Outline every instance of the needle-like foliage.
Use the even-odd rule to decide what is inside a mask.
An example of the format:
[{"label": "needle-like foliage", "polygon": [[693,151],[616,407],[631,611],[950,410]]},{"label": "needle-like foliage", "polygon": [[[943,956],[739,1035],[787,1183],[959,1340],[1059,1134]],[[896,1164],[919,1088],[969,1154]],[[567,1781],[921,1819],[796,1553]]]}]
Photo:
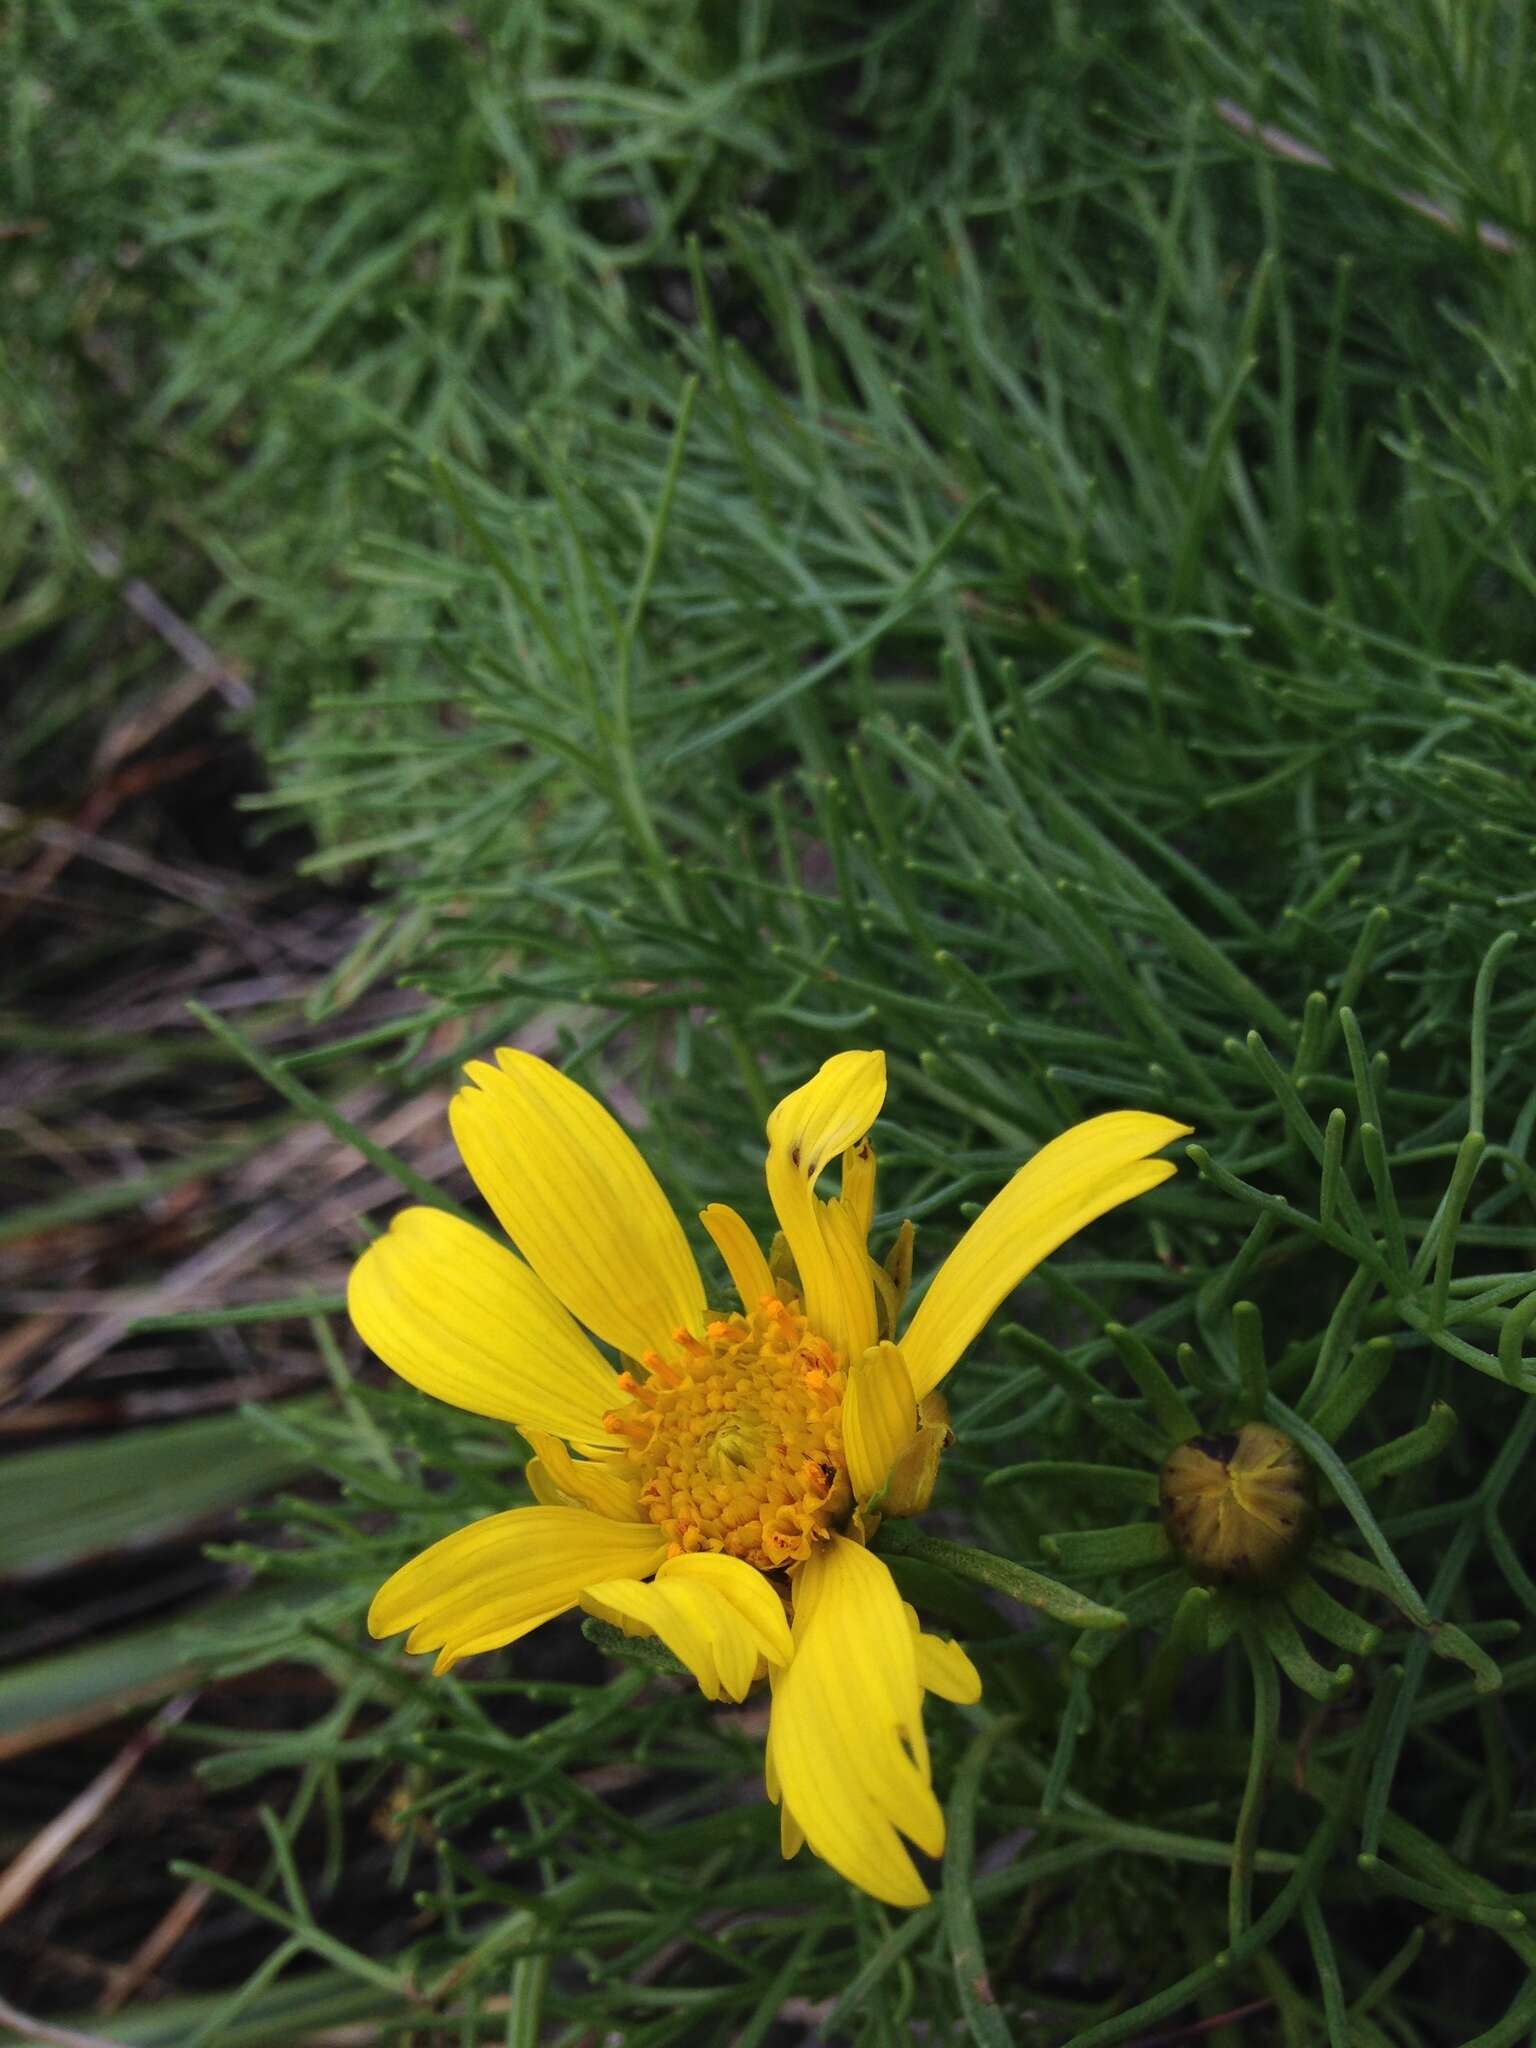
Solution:
[{"label": "needle-like foliage", "polygon": [[[726,1198],[762,1227],[761,1126],[770,1103],[841,1047],[888,1050],[879,1231],[917,1220],[919,1283],[1017,1162],[1070,1122],[1112,1105],[1160,1109],[1198,1127],[1180,1175],[1048,1264],[956,1375],[943,1539],[887,1538],[887,1556],[984,1669],[983,1704],[934,1716],[950,1843],[934,1905],[897,1916],[778,1851],[752,1715],[691,1703],[663,1657],[594,1629],[434,1680],[358,1635],[367,1594],[411,1549],[522,1494],[507,1434],[349,1373],[333,1304],[319,1304],[337,1406],[266,1426],[343,1490],[270,1510],[283,1532],[237,1553],[291,1595],[231,1645],[235,1665],[303,1657],[334,1687],[319,1721],[262,1742],[196,1725],[215,1784],[293,1770],[293,1803],[267,1815],[266,1868],[202,1876],[275,1927],[269,1970],[176,2038],[223,2048],[290,1970],[389,2028],[467,2041],[1106,2043],[1153,2038],[1512,2047],[1536,2026],[1524,1780],[1536,1662],[1527,1454],[1536,1417],[1533,545],[1536,99],[1524,11],[1504,1],[1018,9],[494,4],[425,18],[414,5],[123,11],[117,54],[60,1],[29,11],[13,147],[24,208],[63,204],[86,174],[73,144],[46,152],[45,62],[113,113],[114,191],[85,190],[73,273],[25,236],[4,260],[31,288],[13,432],[29,519],[17,532],[13,638],[57,612],[61,663],[78,678],[105,626],[90,568],[33,573],[62,535],[109,540],[147,493],[144,561],[259,682],[251,724],[273,776],[257,812],[310,831],[309,874],[371,878],[372,927],[312,1002],[337,1042],[283,1066],[226,1021],[216,1029],[298,1111],[319,1110],[365,1060],[405,1092],[524,1032],[630,1115],[680,1210]],[[1174,1441],[1263,1419],[1302,1447],[1320,1491],[1318,1547],[1282,1595],[1192,1582],[1158,1522],[1157,1469]],[[131,408],[98,504],[79,485],[104,395],[94,358],[42,390],[37,367],[78,322],[85,277],[120,304]],[[393,1858],[376,1940],[330,1934],[351,1811],[372,1812]],[[1127,1622],[1080,1634],[1019,1604],[1020,1568],[1054,1571]],[[362,987],[401,976],[425,993],[417,1012],[358,1032],[345,1014]],[[38,759],[57,744],[53,699],[22,699]]]}]

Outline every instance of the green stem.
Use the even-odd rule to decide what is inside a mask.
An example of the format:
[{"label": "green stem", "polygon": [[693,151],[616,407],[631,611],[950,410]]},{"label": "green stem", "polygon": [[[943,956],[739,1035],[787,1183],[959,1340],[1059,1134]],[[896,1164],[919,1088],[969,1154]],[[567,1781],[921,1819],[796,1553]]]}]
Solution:
[{"label": "green stem", "polygon": [[1279,1688],[1275,1661],[1251,1617],[1245,1616],[1240,1629],[1254,1680],[1254,1722],[1247,1775],[1233,1842],[1228,1901],[1229,1942],[1240,1943],[1249,1926],[1255,1853],[1260,1819],[1269,1783],[1278,1736]]}]

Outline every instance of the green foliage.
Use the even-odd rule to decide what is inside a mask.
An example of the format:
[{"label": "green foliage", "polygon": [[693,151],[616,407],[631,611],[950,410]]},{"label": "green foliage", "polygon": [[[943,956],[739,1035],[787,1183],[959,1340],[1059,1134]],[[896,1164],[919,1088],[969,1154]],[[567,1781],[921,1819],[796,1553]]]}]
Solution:
[{"label": "green foliage", "polygon": [[144,651],[118,630],[119,576],[139,574],[254,676],[256,727],[275,742],[319,690],[368,684],[369,646],[397,631],[399,600],[350,568],[357,537],[372,524],[399,524],[394,468],[437,451],[500,468],[486,413],[530,417],[580,391],[600,355],[583,299],[618,299],[631,272],[655,285],[661,255],[693,207],[738,208],[783,167],[793,143],[774,126],[782,86],[804,63],[766,48],[761,9],[682,11],[653,0],[424,10],[412,0],[302,0],[291,8],[10,0],[6,100],[11,230],[0,243],[0,281],[9,315],[0,393],[5,469],[20,512],[0,556],[0,646],[60,631],[70,692],[25,684],[15,756],[67,775],[59,745],[72,724],[144,689]]},{"label": "green foliage", "polygon": [[[1114,1105],[1158,1107],[1198,1126],[1181,1174],[1050,1263],[959,1369],[938,1514],[1039,1591],[1038,1562],[1093,1581],[1027,1627],[944,1567],[944,1538],[891,1550],[905,1589],[982,1664],[983,1705],[930,1716],[951,1841],[936,1903],[897,1918],[807,1860],[780,1865],[753,1721],[558,1632],[442,1682],[360,1644],[354,1616],[390,1566],[470,1515],[522,1496],[504,1432],[365,1385],[300,1433],[345,1497],[282,1506],[286,1540],[239,1553],[298,1603],[228,1647],[234,1663],[304,1655],[337,1687],[321,1726],[235,1747],[205,1728],[214,1776],[295,1769],[292,1810],[269,1817],[270,1883],[209,1879],[281,1931],[270,1976],[308,1959],[408,2026],[436,2014],[470,2039],[772,2042],[778,2014],[871,2048],[911,2029],[1087,2048],[1205,2019],[1215,2040],[1515,2044],[1536,2022],[1519,1724],[1536,1677],[1529,1489],[1534,1000],[1531,267],[1536,125],[1523,14],[1507,3],[1077,9],[1035,14],[918,4],[890,12],[485,6],[462,23],[401,6],[228,14],[161,63],[173,14],[133,8],[135,103],[111,130],[144,248],[119,279],[114,211],[92,186],[78,238],[132,313],[136,398],[108,506],[147,488],[199,617],[272,678],[255,721],[276,779],[261,807],[312,830],[312,874],[371,873],[376,926],[315,1006],[338,1015],[368,979],[407,975],[430,999],[415,1017],[268,1076],[302,1110],[367,1053],[408,1088],[538,1020],[572,1072],[647,1114],[646,1147],[683,1211],[723,1198],[766,1227],[759,1132],[775,1094],[850,1043],[889,1051],[877,1232],[918,1220],[919,1282],[1022,1156],[1074,1119]],[[1319,1584],[1245,1607],[1162,1563],[1148,1470],[1189,1427],[1261,1413],[1298,1437],[1327,1481]],[[420,1914],[355,1947],[326,1931],[325,1903],[346,1880],[339,1814],[381,1805]],[[68,479],[96,427],[68,380],[26,428],[33,554],[78,522]],[[62,7],[29,31],[105,105],[117,74]],[[13,626],[63,611],[62,658],[80,668],[101,619],[52,571]],[[81,290],[32,250],[36,349],[59,349]],[[47,155],[20,123],[24,175],[66,196],[84,158]],[[197,477],[209,508],[196,536],[169,515]],[[242,2039],[235,1994],[195,2038]],[[1326,1641],[1355,1659],[1348,1690],[1314,1655]],[[318,1878],[293,1857],[327,1829]]]},{"label": "green foliage", "polygon": [[[0,1566],[9,1577],[40,1574],[118,1549],[127,1543],[151,1544],[171,1529],[252,1497],[302,1470],[297,1438],[290,1436],[286,1445],[253,1439],[247,1420],[237,1414],[212,1416],[138,1431],[133,1469],[126,1469],[109,1438],[0,1458]],[[292,1419],[296,1424],[303,1409],[295,1404]]]}]

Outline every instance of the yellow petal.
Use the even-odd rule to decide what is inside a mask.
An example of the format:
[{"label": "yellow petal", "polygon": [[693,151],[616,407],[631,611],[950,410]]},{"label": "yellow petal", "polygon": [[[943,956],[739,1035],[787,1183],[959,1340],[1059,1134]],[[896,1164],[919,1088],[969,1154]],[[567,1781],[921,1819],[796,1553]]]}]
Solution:
[{"label": "yellow petal", "polygon": [[475,1086],[459,1091],[449,1109],[454,1134],[469,1171],[500,1222],[538,1275],[579,1322],[624,1354],[639,1358],[649,1349],[668,1352],[676,1328],[702,1331],[705,1294],[687,1240],[659,1185],[629,1136],[593,1096],[546,1062],[519,1051],[501,1049],[496,1068],[477,1061],[465,1068]]},{"label": "yellow petal", "polygon": [[878,1114],[886,1092],[884,1054],[850,1050],[826,1061],[813,1079],[781,1101],[768,1120],[767,1182],[771,1201],[799,1274],[805,1311],[814,1329],[848,1360],[868,1347],[857,1340],[874,1319],[873,1291],[862,1268],[863,1240],[857,1241],[861,1264],[852,1268],[846,1238],[857,1233],[853,1218],[831,1227],[813,1189],[829,1160],[861,1142]]},{"label": "yellow petal", "polygon": [[525,1482],[538,1505],[550,1507],[568,1507],[576,1505],[571,1496],[556,1484],[540,1459],[534,1458],[528,1461],[524,1468]]},{"label": "yellow petal", "polygon": [[734,1209],[724,1204],[712,1204],[700,1213],[700,1219],[725,1263],[744,1310],[750,1313],[758,1307],[763,1298],[774,1294],[774,1284],[767,1260],[746,1222]]},{"label": "yellow petal", "polygon": [[980,1676],[968,1655],[957,1643],[922,1631],[918,1615],[910,1605],[904,1603],[909,1624],[913,1632],[919,1679],[924,1690],[959,1704],[974,1704],[980,1699],[982,1690]]},{"label": "yellow petal", "polygon": [[835,1327],[822,1328],[822,1332],[843,1360],[859,1359],[878,1339],[878,1306],[865,1239],[853,1210],[841,1199],[823,1203],[816,1199],[817,1214],[830,1263],[837,1307],[828,1314],[837,1316]]},{"label": "yellow petal", "polygon": [[919,1399],[937,1386],[997,1307],[1038,1263],[1091,1221],[1169,1178],[1176,1170],[1172,1162],[1147,1158],[1191,1128],[1145,1112],[1119,1111],[1093,1118],[1050,1142],[1022,1167],[972,1225],[936,1275],[901,1342]]},{"label": "yellow petal", "polygon": [[611,1444],[602,1416],[622,1401],[615,1375],[536,1274],[482,1231],[442,1211],[423,1207],[405,1210],[356,1263],[348,1280],[348,1312],[363,1339],[397,1374],[436,1399],[477,1414],[541,1429],[581,1443]]},{"label": "yellow petal", "polygon": [[649,1622],[640,1620],[608,1602],[602,1595],[612,1584],[629,1585],[631,1581],[604,1581],[584,1589],[579,1602],[584,1611],[631,1638],[654,1638],[655,1632]]},{"label": "yellow petal", "polygon": [[665,1558],[665,1543],[652,1525],[622,1524],[577,1508],[540,1506],[512,1509],[455,1531],[407,1563],[378,1590],[368,1613],[369,1632],[380,1639],[410,1628],[409,1650],[440,1649],[437,1669],[444,1670],[458,1658],[510,1642],[574,1605],[587,1585],[615,1579],[645,1577]]},{"label": "yellow petal", "polygon": [[787,1806],[782,1803],[782,1794],[773,1754],[773,1729],[771,1716],[765,1744],[765,1785],[769,1800],[780,1807],[780,1840],[781,1856],[786,1860],[792,1859],[804,1845],[805,1839],[803,1831]]},{"label": "yellow petal", "polygon": [[[622,1625],[627,1633],[658,1637],[695,1679],[707,1699],[718,1700],[724,1690],[721,1668],[706,1620],[691,1589],[664,1589],[651,1582],[610,1581],[597,1583],[583,1594],[583,1605],[602,1619]],[[752,1660],[747,1656],[747,1680],[734,1698],[743,1698],[751,1676]],[[739,1677],[740,1656],[731,1665],[731,1675]]]},{"label": "yellow petal", "polygon": [[663,1583],[692,1582],[706,1585],[736,1610],[755,1638],[759,1653],[770,1666],[787,1665],[793,1654],[792,1636],[781,1598],[766,1575],[741,1560],[721,1554],[702,1552],[671,1557],[658,1571],[657,1580]]},{"label": "yellow petal", "polygon": [[856,1501],[862,1504],[880,1494],[893,1467],[914,1442],[918,1427],[917,1405],[906,1363],[897,1345],[885,1341],[866,1351],[850,1368],[842,1412],[842,1433],[849,1475]]},{"label": "yellow petal", "polygon": [[869,1276],[875,1291],[878,1336],[883,1339],[893,1338],[899,1309],[895,1288],[883,1266],[870,1259],[868,1263]]},{"label": "yellow petal", "polygon": [[959,1704],[974,1704],[980,1699],[982,1690],[981,1679],[971,1659],[958,1643],[924,1632],[918,1637],[917,1654],[919,1677],[924,1690]]},{"label": "yellow petal", "polygon": [[775,1676],[770,1731],[773,1771],[782,1800],[814,1852],[871,1895],[897,1905],[920,1906],[929,1896],[900,1838],[903,1833],[931,1855],[943,1850],[943,1817],[932,1792],[921,1720],[921,1692],[913,1634],[889,1570],[878,1558],[848,1538],[834,1537],[795,1573],[794,1658]]},{"label": "yellow petal", "polygon": [[941,1393],[931,1392],[918,1405],[918,1425],[915,1437],[886,1477],[882,1513],[896,1518],[921,1514],[928,1507],[937,1479],[942,1452],[954,1441],[950,1426],[948,1405]]},{"label": "yellow petal", "polygon": [[642,1517],[639,1501],[639,1478],[625,1458],[598,1460],[572,1458],[565,1444],[552,1435],[527,1430],[523,1433],[536,1455],[532,1463],[540,1467],[540,1473],[569,1503],[618,1521],[639,1521]]},{"label": "yellow petal", "polygon": [[632,1621],[660,1638],[695,1677],[707,1698],[743,1701],[759,1669],[759,1659],[782,1664],[793,1652],[780,1601],[761,1574],[739,1560],[722,1556],[697,1555],[668,1560],[651,1583],[609,1582],[593,1585],[584,1597],[588,1603]]},{"label": "yellow petal", "polygon": [[915,1230],[910,1219],[904,1219],[883,1263],[884,1270],[890,1281],[895,1297],[895,1304],[892,1319],[893,1328],[905,1302],[912,1278]]},{"label": "yellow petal", "polygon": [[876,1155],[867,1137],[846,1149],[842,1156],[842,1173],[841,1198],[853,1210],[863,1239],[867,1241],[873,1218],[876,1181]]}]

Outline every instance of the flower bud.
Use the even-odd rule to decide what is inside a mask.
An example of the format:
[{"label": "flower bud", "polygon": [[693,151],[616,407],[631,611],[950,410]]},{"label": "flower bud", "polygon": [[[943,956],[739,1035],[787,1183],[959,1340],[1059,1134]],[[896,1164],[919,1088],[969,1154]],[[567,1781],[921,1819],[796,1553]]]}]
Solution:
[{"label": "flower bud", "polygon": [[1159,1482],[1163,1528],[1193,1576],[1207,1583],[1270,1586],[1286,1578],[1306,1554],[1315,1522],[1315,1484],[1312,1468],[1290,1438],[1267,1424],[1248,1423],[1234,1434],[1195,1437],[1178,1446],[1165,1461]]}]

